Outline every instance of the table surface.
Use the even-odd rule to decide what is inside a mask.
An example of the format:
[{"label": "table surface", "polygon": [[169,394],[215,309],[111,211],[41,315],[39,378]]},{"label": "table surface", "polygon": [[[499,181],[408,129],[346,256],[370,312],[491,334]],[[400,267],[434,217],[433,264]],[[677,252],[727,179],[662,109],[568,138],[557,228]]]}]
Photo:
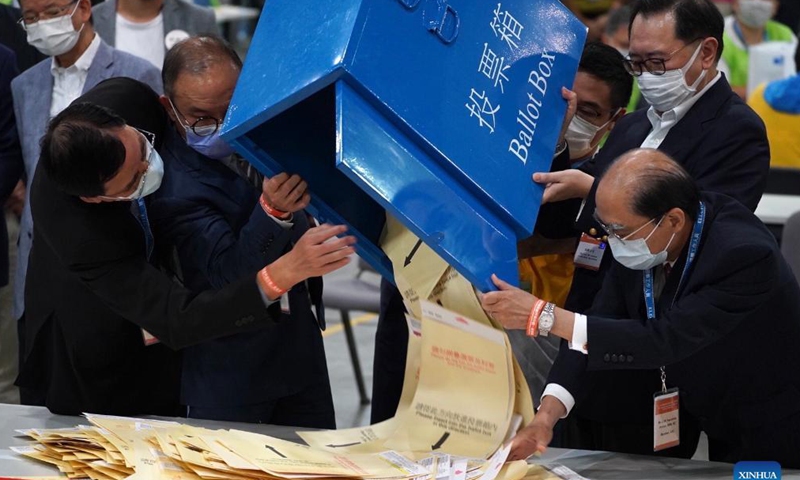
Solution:
[{"label": "table surface", "polygon": [[764,194],[761,199],[755,213],[765,224],[772,225],[783,225],[789,216],[800,210],[800,196],[776,194]]},{"label": "table surface", "polygon": [[[683,478],[720,479],[730,480],[733,476],[733,466],[729,464],[620,454],[616,453],[550,448],[542,457],[531,459],[531,463],[546,465],[561,464],[590,479],[634,479],[638,480]],[[0,404],[0,476],[35,476],[58,475],[57,469],[14,453],[8,447],[28,444],[30,440],[17,434],[15,430],[27,428],[62,428],[90,424],[85,418],[53,415],[46,408],[17,405]],[[179,418],[173,420],[190,425],[215,429],[225,429],[234,428],[258,433],[296,442],[300,441],[295,432],[296,428],[271,425],[262,425]],[[783,479],[800,479],[800,471],[783,471]]]}]

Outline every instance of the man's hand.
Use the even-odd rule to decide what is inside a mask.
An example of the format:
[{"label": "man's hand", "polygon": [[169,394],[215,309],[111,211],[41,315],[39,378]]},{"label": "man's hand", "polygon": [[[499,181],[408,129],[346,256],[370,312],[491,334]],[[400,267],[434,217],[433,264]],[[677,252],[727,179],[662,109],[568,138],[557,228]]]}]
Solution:
[{"label": "man's hand", "polygon": [[321,276],[336,270],[350,263],[350,257],[355,251],[353,246],[357,239],[353,236],[345,236],[340,238],[336,236],[346,232],[346,226],[325,224],[307,230],[292,249],[269,266],[269,273],[273,281],[281,288],[287,289],[311,277]]},{"label": "man's hand", "polygon": [[542,201],[543,204],[561,201],[576,198],[585,199],[588,195],[594,182],[594,177],[577,169],[562,170],[564,171],[545,173],[541,172],[533,174],[533,179],[536,183],[545,184],[545,188]]},{"label": "man's hand", "polygon": [[577,110],[577,97],[576,93],[562,86],[562,96],[567,102],[567,108],[559,137],[558,145],[562,145],[565,140],[565,135],[570,124]]},{"label": "man's hand", "polygon": [[265,200],[271,208],[284,212],[293,213],[301,210],[307,207],[310,202],[310,195],[307,189],[307,183],[298,175],[294,174],[290,176],[286,173],[281,173],[271,178],[265,178],[262,184],[262,194]]},{"label": "man's hand", "polygon": [[529,315],[537,299],[531,294],[513,286],[501,280],[493,274],[492,279],[494,283],[499,289],[499,291],[485,293],[480,296],[481,304],[486,313],[499,322],[507,329],[526,329]]},{"label": "man's hand", "polygon": [[508,459],[510,461],[524,459],[537,452],[543,453],[551,441],[553,436],[553,429],[557,421],[567,413],[566,408],[558,399],[549,395],[543,397],[541,407],[530,424],[518,432],[511,442],[511,450]]},{"label": "man's hand", "polygon": [[511,449],[507,461],[523,460],[536,453],[544,453],[553,436],[553,428],[544,424],[544,422],[538,421],[538,414],[531,423],[518,432],[516,436],[511,441]]}]

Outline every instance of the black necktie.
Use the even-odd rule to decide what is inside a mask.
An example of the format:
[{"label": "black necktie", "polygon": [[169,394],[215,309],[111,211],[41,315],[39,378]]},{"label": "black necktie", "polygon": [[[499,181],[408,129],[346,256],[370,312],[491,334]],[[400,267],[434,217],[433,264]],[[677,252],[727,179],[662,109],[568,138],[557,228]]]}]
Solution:
[{"label": "black necktie", "polygon": [[242,178],[246,180],[247,183],[261,192],[264,175],[262,174],[246,160],[236,154],[232,154],[224,160],[225,165],[227,166]]}]

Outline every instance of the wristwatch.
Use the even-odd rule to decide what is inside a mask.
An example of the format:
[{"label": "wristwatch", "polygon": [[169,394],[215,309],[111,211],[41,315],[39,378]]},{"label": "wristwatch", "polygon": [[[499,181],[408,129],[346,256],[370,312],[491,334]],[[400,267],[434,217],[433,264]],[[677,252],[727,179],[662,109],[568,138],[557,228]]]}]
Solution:
[{"label": "wristwatch", "polygon": [[540,336],[547,337],[550,331],[553,326],[555,318],[555,304],[548,302],[543,309],[542,313],[540,315],[538,325],[538,333]]}]

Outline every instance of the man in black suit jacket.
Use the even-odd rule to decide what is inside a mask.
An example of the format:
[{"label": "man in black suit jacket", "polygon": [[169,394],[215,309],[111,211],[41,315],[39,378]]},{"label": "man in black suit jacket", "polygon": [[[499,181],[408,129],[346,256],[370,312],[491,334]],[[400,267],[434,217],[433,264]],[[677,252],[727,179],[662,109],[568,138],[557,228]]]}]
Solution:
[{"label": "man in black suit jacket", "polygon": [[594,385],[588,382],[588,371],[602,374],[603,379],[621,384],[629,372],[652,378],[652,390],[636,398],[624,398],[630,393],[623,389],[603,407],[615,415],[636,417],[638,410],[650,411],[650,430],[638,440],[653,445],[653,393],[675,387],[679,388],[680,421],[699,425],[724,454],[716,459],[731,462],[743,460],[774,460],[786,467],[799,467],[800,429],[800,353],[795,346],[800,339],[800,289],[774,238],[755,215],[729,196],[700,192],[686,170],[658,150],[644,149],[627,153],[608,169],[598,186],[596,213],[609,236],[615,261],[593,308],[585,316],[565,310],[533,307],[540,302],[532,296],[501,281],[496,282],[502,291],[485,294],[482,305],[507,328],[525,328],[530,322],[529,334],[553,333],[570,344],[559,352],[540,410],[533,422],[517,435],[511,455],[519,459],[548,446],[556,421],[568,414],[571,406],[587,400],[596,402]]},{"label": "man in black suit jacket", "polygon": [[[162,152],[165,162],[165,177],[159,190],[152,196],[149,210],[156,241],[176,251],[184,284],[193,291],[219,289],[248,276],[290,251],[311,225],[304,210],[310,199],[305,183],[298,176],[282,174],[266,180],[255,169],[232,152],[218,136],[220,121],[225,116],[242,64],[235,51],[224,41],[215,37],[193,37],[175,45],[166,55],[163,71],[166,94],[160,100],[171,120]],[[190,347],[184,351],[181,396],[189,417],[322,428],[335,428],[335,417],[321,330],[325,326],[321,278],[313,277],[294,286],[285,298],[284,320],[273,328],[245,334],[234,335]],[[223,146],[218,151],[202,149],[197,143]],[[199,70],[195,59],[203,57],[205,68]],[[195,130],[209,135],[197,136]]]},{"label": "man in black suit jacket", "polygon": [[[52,121],[42,142],[42,156],[31,187],[32,209],[37,220],[26,288],[25,351],[18,384],[41,392],[49,409],[56,413],[177,414],[180,358],[173,350],[223,336],[271,326],[279,319],[277,300],[293,282],[281,272],[268,266],[215,293],[196,293],[181,287],[148,262],[153,243],[142,198],[159,186],[163,165],[153,147],[160,147],[160,139],[149,132],[163,132],[165,117],[154,91],[130,79],[111,79],[75,102]],[[314,274],[322,274],[346,264],[354,238],[332,239],[345,228],[325,225],[300,241],[317,253]],[[110,110],[96,104],[113,104],[139,128],[134,128]],[[117,82],[135,83],[139,89],[118,96]]]},{"label": "man in black suit jacket", "polygon": [[[716,68],[722,49],[723,18],[710,0],[639,0],[633,6],[630,33],[630,58],[627,69],[636,77],[643,95],[653,107],[632,113],[621,119],[596,157],[579,170],[534,175],[535,180],[548,184],[544,196],[544,203],[577,197],[587,199],[576,224],[583,239],[605,244],[607,239],[600,225],[593,220],[596,180],[615,159],[630,149],[642,147],[656,148],[670,155],[686,169],[702,190],[723,193],[732,197],[754,212],[764,190],[769,167],[769,149],[765,129],[760,118],[733,93],[725,78]],[[611,416],[602,406],[605,399],[637,396],[620,392],[648,391],[651,387],[647,381],[636,382],[631,374],[630,380],[619,385],[597,381],[596,401],[583,402],[562,426],[559,446],[588,448],[648,454],[647,442],[638,442],[627,427],[632,415]],[[571,291],[564,307],[574,311],[585,311],[590,308],[612,263],[605,247],[599,271],[576,265]],[[687,438],[680,447],[666,450],[660,454],[686,457],[693,456],[696,434],[687,432]],[[639,424],[647,426],[646,415]]]}]

